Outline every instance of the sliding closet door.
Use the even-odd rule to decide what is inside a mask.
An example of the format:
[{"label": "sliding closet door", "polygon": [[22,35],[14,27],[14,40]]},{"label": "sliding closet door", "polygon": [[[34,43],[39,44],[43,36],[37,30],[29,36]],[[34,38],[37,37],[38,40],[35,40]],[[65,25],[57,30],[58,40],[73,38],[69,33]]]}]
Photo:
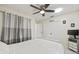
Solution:
[{"label": "sliding closet door", "polygon": [[2,27],[3,16],[3,13],[1,11],[0,13],[0,39],[1,41],[1,37]]},{"label": "sliding closet door", "polygon": [[9,13],[3,13],[3,23],[2,36],[1,41],[2,41],[8,44],[16,43],[28,40],[32,39],[31,38],[31,20],[30,20],[27,18],[25,18],[21,16],[16,15]]},{"label": "sliding closet door", "polygon": [[24,41],[24,40],[23,36],[24,38],[23,32],[24,34],[23,26],[23,22],[24,18],[22,17],[19,18],[19,24],[20,22],[19,27],[19,33],[18,33],[20,38],[20,42]]},{"label": "sliding closet door", "polygon": [[2,37],[2,41],[6,42],[5,43],[9,42],[10,36],[10,21],[11,15],[8,13],[3,13],[3,26]]},{"label": "sliding closet door", "polygon": [[15,42],[13,41],[17,41],[16,40],[15,27],[16,25],[15,24],[16,22],[15,15],[11,14],[10,25],[9,29],[10,27],[10,33],[9,37],[11,37],[7,40],[9,40],[9,44]]}]

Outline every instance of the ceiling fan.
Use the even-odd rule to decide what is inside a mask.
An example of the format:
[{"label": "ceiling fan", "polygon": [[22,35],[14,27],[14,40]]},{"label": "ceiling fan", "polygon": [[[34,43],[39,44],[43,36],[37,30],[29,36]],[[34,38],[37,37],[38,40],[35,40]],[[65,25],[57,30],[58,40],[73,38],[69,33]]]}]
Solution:
[{"label": "ceiling fan", "polygon": [[41,5],[38,7],[33,5],[29,5],[32,7],[38,10],[37,12],[33,13],[34,14],[41,13],[42,16],[45,16],[45,12],[55,12],[55,10],[50,10],[46,9],[51,5],[49,4],[43,4],[45,5]]}]

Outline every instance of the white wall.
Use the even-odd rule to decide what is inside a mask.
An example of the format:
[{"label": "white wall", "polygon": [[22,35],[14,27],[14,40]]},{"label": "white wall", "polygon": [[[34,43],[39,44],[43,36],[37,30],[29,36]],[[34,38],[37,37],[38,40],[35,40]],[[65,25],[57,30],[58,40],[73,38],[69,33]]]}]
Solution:
[{"label": "white wall", "polygon": [[[68,43],[68,39],[67,30],[70,29],[79,29],[79,11],[77,11],[75,12],[70,13],[63,15],[62,15],[55,17],[52,18],[43,22],[44,26],[43,24],[44,28],[44,30],[43,28],[44,32],[43,35],[44,39],[49,39],[47,40],[55,41],[61,43],[62,43],[66,48]],[[75,27],[71,27],[71,23],[75,23]],[[61,23],[63,22],[61,21],[66,20],[66,24]],[[50,22],[50,20],[54,20],[54,22]]]}]

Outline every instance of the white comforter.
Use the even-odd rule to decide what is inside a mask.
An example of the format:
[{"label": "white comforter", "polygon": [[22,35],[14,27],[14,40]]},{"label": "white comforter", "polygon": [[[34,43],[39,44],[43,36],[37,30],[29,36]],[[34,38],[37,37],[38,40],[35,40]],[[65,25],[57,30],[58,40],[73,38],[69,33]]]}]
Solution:
[{"label": "white comforter", "polygon": [[14,54],[12,53],[17,54],[21,53],[19,54],[25,54],[23,53],[28,54],[63,54],[64,53],[64,49],[62,45],[58,43],[46,40],[42,39],[34,39],[36,40],[31,40],[23,42],[10,45],[7,45],[1,42],[0,43],[0,53],[9,53]]}]

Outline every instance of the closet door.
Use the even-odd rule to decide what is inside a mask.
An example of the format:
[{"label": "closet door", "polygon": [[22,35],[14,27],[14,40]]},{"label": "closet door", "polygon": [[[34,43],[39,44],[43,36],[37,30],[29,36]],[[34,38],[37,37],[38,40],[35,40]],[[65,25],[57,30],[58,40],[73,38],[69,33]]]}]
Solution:
[{"label": "closet door", "polygon": [[25,18],[21,16],[16,15],[9,13],[5,13],[4,11],[3,16],[3,25],[2,30],[1,41],[5,42],[7,44],[11,44],[20,42],[25,41],[31,39],[31,20],[27,18]]},{"label": "closet door", "polygon": [[11,18],[10,21],[11,19],[10,24],[10,40],[9,38],[10,42],[8,43],[14,43],[16,33],[15,35],[15,23],[16,19],[15,21],[15,15],[11,14]]},{"label": "closet door", "polygon": [[0,39],[1,41],[1,37],[2,27],[3,21],[2,23],[3,19],[3,14],[4,13],[0,12]]},{"label": "closet door", "polygon": [[37,24],[37,38],[42,38],[42,33],[43,35],[42,28],[42,24]]}]

